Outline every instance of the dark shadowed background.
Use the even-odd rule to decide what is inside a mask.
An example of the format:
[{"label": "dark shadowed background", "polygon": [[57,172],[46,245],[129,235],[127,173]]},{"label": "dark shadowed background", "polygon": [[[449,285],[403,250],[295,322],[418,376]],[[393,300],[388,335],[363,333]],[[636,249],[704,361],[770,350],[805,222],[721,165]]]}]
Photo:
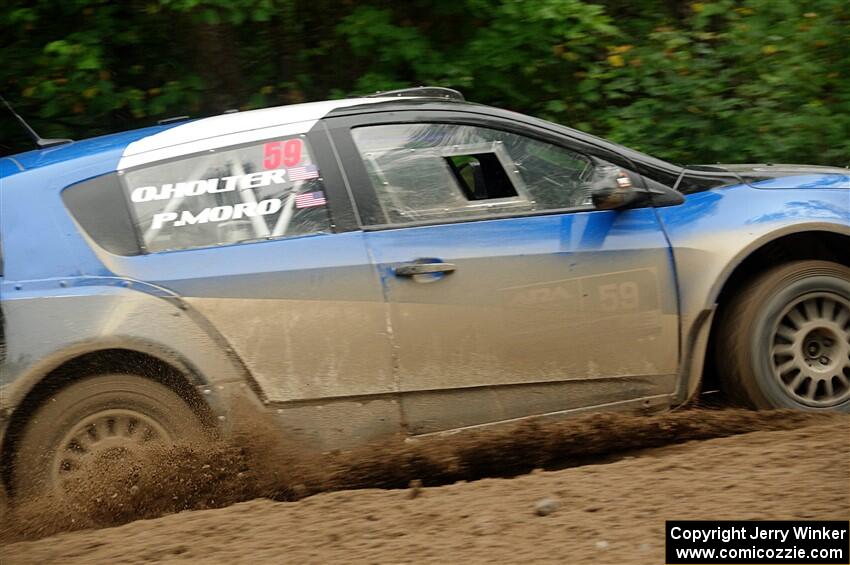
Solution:
[{"label": "dark shadowed background", "polygon": [[[799,162],[850,166],[850,3],[846,0],[707,0],[699,3],[670,0],[160,0],[35,0],[8,0],[0,13],[0,91],[44,136],[81,138],[155,123],[159,119],[182,115],[202,116],[233,108],[244,109],[347,96],[423,83],[459,88],[470,100],[505,107],[557,121],[677,162]],[[17,141],[5,130],[2,145]]]}]

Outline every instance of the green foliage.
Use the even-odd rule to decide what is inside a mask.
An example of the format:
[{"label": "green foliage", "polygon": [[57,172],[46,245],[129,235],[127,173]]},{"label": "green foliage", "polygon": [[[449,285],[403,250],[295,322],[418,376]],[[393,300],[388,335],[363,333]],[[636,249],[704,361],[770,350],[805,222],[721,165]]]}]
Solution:
[{"label": "green foliage", "polygon": [[617,60],[595,67],[589,77],[602,85],[607,102],[592,126],[620,141],[683,161],[804,161],[850,165],[850,5],[842,0],[810,2],[787,0],[735,2],[728,0],[691,5],[691,12],[679,25],[659,25]]},{"label": "green foliage", "polygon": [[46,135],[82,137],[149,124],[163,117],[290,103],[423,84],[459,87],[471,100],[502,106],[561,122],[671,160],[686,162],[774,161],[850,164],[850,4],[845,0],[707,0],[700,2],[653,0],[409,0],[404,2],[335,0],[70,0],[60,3],[47,0],[18,1],[0,13],[3,64],[0,68],[0,91]]}]

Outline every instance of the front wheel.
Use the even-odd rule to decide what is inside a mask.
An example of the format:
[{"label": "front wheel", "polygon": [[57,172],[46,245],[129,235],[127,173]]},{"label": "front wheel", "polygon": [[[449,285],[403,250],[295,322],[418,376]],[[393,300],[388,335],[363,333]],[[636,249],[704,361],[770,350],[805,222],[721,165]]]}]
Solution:
[{"label": "front wheel", "polygon": [[103,458],[127,457],[156,442],[171,443],[181,440],[194,440],[204,437],[201,421],[181,397],[164,385],[140,376],[121,374],[107,374],[82,379],[63,388],[46,400],[34,413],[25,427],[17,445],[13,481],[15,498],[25,498],[55,490],[61,493],[68,480],[86,479],[83,474],[91,472]]},{"label": "front wheel", "polygon": [[733,401],[761,409],[773,408],[826,409],[850,412],[850,268],[829,261],[794,261],[777,267],[752,280],[725,308],[719,321],[716,352],[716,364],[722,388]]}]

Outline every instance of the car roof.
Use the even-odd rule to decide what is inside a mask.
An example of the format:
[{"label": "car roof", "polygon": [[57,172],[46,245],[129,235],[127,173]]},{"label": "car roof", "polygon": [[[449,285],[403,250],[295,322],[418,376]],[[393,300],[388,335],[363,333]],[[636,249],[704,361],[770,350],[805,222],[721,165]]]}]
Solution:
[{"label": "car roof", "polygon": [[130,143],[125,150],[118,166],[120,170],[156,161],[222,147],[237,145],[274,137],[307,133],[320,120],[335,110],[347,107],[359,107],[398,99],[399,98],[377,97],[354,98],[304,103],[239,112],[227,113],[180,124],[175,127]]},{"label": "car roof", "polygon": [[627,154],[630,159],[670,166],[670,164],[591,135],[557,124],[507,110],[439,96],[375,96],[312,102],[223,114],[204,118],[177,122],[107,135],[0,158],[0,179],[25,171],[65,162],[69,172],[75,170],[72,160],[104,156],[103,167],[119,171],[150,163],[209,150],[283,136],[307,134],[321,118],[352,113],[421,109],[463,110],[521,121],[556,130],[589,143]]},{"label": "car roof", "polygon": [[348,106],[360,106],[382,102],[393,99],[378,97],[370,97],[312,102],[223,114],[194,120],[189,120],[115,133],[16,154],[0,158],[0,178],[23,172],[98,154],[116,151],[120,153],[119,169],[180,154],[202,151],[208,145],[220,146],[226,137],[226,143],[236,143],[253,140],[257,135],[267,136],[269,127],[303,124],[293,129],[293,133],[305,133],[315,122],[334,110]]}]

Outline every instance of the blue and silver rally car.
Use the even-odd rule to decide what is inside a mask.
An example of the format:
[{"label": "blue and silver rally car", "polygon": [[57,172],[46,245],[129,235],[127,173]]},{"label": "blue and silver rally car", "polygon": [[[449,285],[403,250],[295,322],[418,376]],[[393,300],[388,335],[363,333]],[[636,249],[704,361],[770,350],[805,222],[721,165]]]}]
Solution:
[{"label": "blue and silver rally car", "polygon": [[3,480],[14,494],[35,493],[83,470],[86,458],[129,450],[152,440],[176,441],[209,428],[227,428],[239,403],[267,412],[289,438],[320,448],[342,447],[393,433],[420,435],[594,409],[656,409],[688,403],[701,388],[719,387],[736,402],[753,407],[850,411],[850,171],[838,168],[776,165],[678,166],[568,128],[512,112],[466,102],[455,91],[425,87],[365,97],[238,112],[50,146],[0,159],[1,318],[0,402]]}]

